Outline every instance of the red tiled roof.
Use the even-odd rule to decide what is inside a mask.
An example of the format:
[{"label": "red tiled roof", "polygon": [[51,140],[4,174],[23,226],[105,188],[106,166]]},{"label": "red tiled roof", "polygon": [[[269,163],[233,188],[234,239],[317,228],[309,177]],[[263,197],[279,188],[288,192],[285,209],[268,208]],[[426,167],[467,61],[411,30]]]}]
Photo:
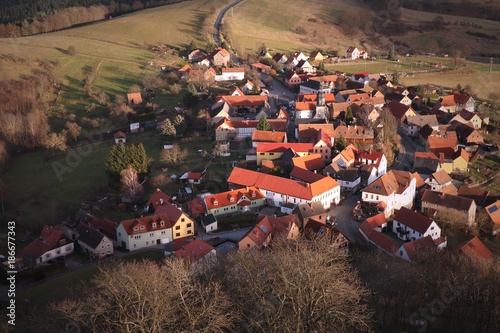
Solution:
[{"label": "red tiled roof", "polygon": [[267,69],[271,68],[270,66],[263,64],[259,62],[260,63],[257,63],[251,64],[251,66],[256,68],[263,69]]},{"label": "red tiled roof", "polygon": [[215,249],[213,247],[197,237],[196,239],[184,246],[179,250],[175,251],[175,255],[179,257],[187,260],[193,262],[203,257]]},{"label": "red tiled roof", "polygon": [[365,220],[372,228],[380,227],[385,224],[387,223],[386,217],[385,217],[383,213],[380,213],[376,215]]},{"label": "red tiled roof", "polygon": [[312,110],[316,110],[316,102],[296,102],[295,104],[295,108],[297,111]]},{"label": "red tiled roof", "polygon": [[95,217],[94,218],[90,223],[89,221],[89,226],[94,228],[102,232],[104,231],[106,234],[113,235],[114,235],[116,239],[116,229],[118,226],[118,224],[108,219],[102,219]]},{"label": "red tiled roof", "polygon": [[456,105],[455,102],[454,96],[453,95],[450,95],[446,96],[441,96],[440,101],[441,105],[444,106],[451,106]]},{"label": "red tiled roof", "polygon": [[469,101],[470,97],[470,96],[467,95],[454,93],[455,94],[452,94],[453,97],[455,102],[461,104],[465,104]]},{"label": "red tiled roof", "polygon": [[370,150],[357,150],[357,159],[359,160],[364,159],[373,161],[372,163],[377,169],[384,155],[382,152],[378,152]]},{"label": "red tiled roof", "polygon": [[[156,230],[167,229],[172,228],[172,224],[166,214],[160,214],[156,215],[127,220],[120,222],[123,226],[125,231],[128,235],[137,234],[148,232]],[[162,227],[161,222],[164,222]]]},{"label": "red tiled roof", "polygon": [[259,142],[257,145],[257,153],[266,152],[283,152],[290,148],[294,150],[295,152],[308,153],[313,150],[313,143],[275,143]]},{"label": "red tiled roof", "polygon": [[436,245],[431,236],[427,236],[415,240],[410,242],[404,243],[403,246],[409,259],[413,260],[420,250],[421,251],[427,249],[432,249],[436,248]]},{"label": "red tiled roof", "polygon": [[311,138],[312,137],[316,137],[319,130],[321,129],[327,134],[331,137],[333,137],[335,133],[334,127],[333,124],[299,124],[298,127],[298,131],[299,139],[302,140],[306,140]]},{"label": "red tiled roof", "polygon": [[433,222],[433,220],[425,216],[404,207],[402,207],[396,214],[394,217],[394,221],[400,222],[410,228],[417,231],[423,235],[429,228]]},{"label": "red tiled roof", "polygon": [[41,233],[40,237],[36,239],[22,250],[18,253],[18,257],[28,259],[35,261],[45,253],[51,250],[55,249],[64,245],[72,243],[72,241],[59,230],[56,228],[45,225]]},{"label": "red tiled roof", "polygon": [[401,103],[395,100],[391,100],[391,101],[388,105],[388,107],[395,118],[400,119],[405,115],[407,111],[411,109],[416,117],[416,115],[417,115],[410,106]]},{"label": "red tiled roof", "polygon": [[228,183],[230,183],[242,186],[252,186],[269,191],[286,194],[295,197],[310,200],[319,195],[340,185],[330,177],[326,177],[311,184],[284,178],[235,167],[228,179]]},{"label": "red tiled roof", "polygon": [[141,104],[142,102],[142,98],[141,93],[129,93],[128,95],[127,93],[127,98],[129,102],[129,103],[133,101],[134,105]]},{"label": "red tiled roof", "polygon": [[489,259],[493,257],[493,253],[484,245],[478,237],[475,237],[457,246],[460,251],[472,258],[478,260],[483,259]]},{"label": "red tiled roof", "polygon": [[232,96],[231,96],[226,95],[221,97],[222,100],[226,102],[232,106],[258,106],[262,105],[262,103],[267,102],[268,102],[268,96],[254,95]]},{"label": "red tiled roof", "polygon": [[238,73],[242,73],[244,72],[244,68],[222,68],[222,73],[233,73],[237,72]]},{"label": "red tiled roof", "polygon": [[415,160],[417,158],[428,158],[437,160],[440,158],[437,155],[431,152],[415,152],[414,156]]},{"label": "red tiled roof", "polygon": [[359,228],[362,233],[372,242],[382,249],[391,254],[397,251],[398,247],[393,241],[383,234],[377,231],[365,220],[360,224]]},{"label": "red tiled roof", "polygon": [[444,169],[441,169],[440,171],[433,173],[430,177],[430,178],[434,178],[438,184],[443,185],[452,181],[452,179]]},{"label": "red tiled roof", "polygon": [[320,174],[316,173],[315,173],[306,169],[295,166],[290,174],[290,177],[296,178],[302,181],[309,183],[313,183],[322,179],[326,177]]},{"label": "red tiled roof", "polygon": [[160,206],[170,201],[171,199],[171,197],[164,193],[159,189],[157,189],[153,195],[150,198],[146,204],[148,206],[152,203],[155,210]]},{"label": "red tiled roof", "polygon": [[188,202],[187,203],[188,207],[193,215],[206,213],[207,212],[205,204],[202,198],[200,197],[198,197]]},{"label": "red tiled roof", "polygon": [[230,92],[230,93],[228,94],[233,96],[236,91],[240,96],[244,96],[245,95],[242,90],[238,87],[234,87]]},{"label": "red tiled roof", "polygon": [[208,210],[221,207],[229,206],[237,204],[239,205],[241,201],[249,201],[258,200],[264,198],[263,194],[255,187],[249,187],[247,190],[246,188],[210,195],[205,197],[206,206]]},{"label": "red tiled roof", "polygon": [[117,138],[126,138],[126,134],[121,131],[119,131],[115,133],[114,136],[115,140]]},{"label": "red tiled roof", "polygon": [[322,158],[321,154],[312,154],[310,155],[304,155],[306,156],[292,158],[292,161],[295,167],[304,168],[302,169],[311,170],[323,169],[325,166],[324,162]]},{"label": "red tiled roof", "polygon": [[283,143],[285,140],[286,136],[286,132],[282,132],[264,131],[256,130],[253,132],[252,141],[255,142],[266,142]]}]

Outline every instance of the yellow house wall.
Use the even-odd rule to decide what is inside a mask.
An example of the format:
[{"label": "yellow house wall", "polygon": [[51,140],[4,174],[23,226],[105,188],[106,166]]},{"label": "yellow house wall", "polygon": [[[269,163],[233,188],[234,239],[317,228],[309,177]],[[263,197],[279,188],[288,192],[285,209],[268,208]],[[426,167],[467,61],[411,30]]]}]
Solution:
[{"label": "yellow house wall", "polygon": [[194,221],[185,214],[183,212],[181,215],[174,225],[172,229],[173,237],[174,241],[176,239],[190,236],[194,236]]}]

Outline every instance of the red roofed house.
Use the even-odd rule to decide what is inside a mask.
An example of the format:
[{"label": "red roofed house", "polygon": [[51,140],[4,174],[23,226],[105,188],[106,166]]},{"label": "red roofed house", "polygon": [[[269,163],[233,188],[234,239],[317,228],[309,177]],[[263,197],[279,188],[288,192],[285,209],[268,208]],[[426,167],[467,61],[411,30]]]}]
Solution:
[{"label": "red roofed house", "polygon": [[348,144],[356,144],[356,143],[369,145],[373,144],[374,134],[373,129],[368,126],[358,126],[356,125],[352,126],[348,126],[340,125],[335,128],[334,135],[335,140],[338,140],[342,135]]},{"label": "red roofed house", "polygon": [[203,59],[206,56],[201,51],[197,49],[197,50],[192,51],[188,56],[188,60],[192,62],[197,62]]},{"label": "red roofed house", "polygon": [[395,214],[393,222],[393,231],[401,240],[408,241],[414,240],[428,236],[431,236],[433,241],[442,236],[441,235],[441,230],[434,220],[409,209],[403,207]]},{"label": "red roofed house", "polygon": [[211,258],[215,257],[216,253],[215,248],[210,245],[202,240],[197,238],[189,243],[183,246],[178,250],[173,253],[178,257],[184,259],[192,263],[201,259],[204,258],[204,260],[210,257]]},{"label": "red roofed house", "polygon": [[260,143],[287,143],[287,132],[265,131],[256,130],[253,132],[252,139],[252,147],[256,148],[259,142]]},{"label": "red roofed house", "polygon": [[[226,118],[218,123],[215,127],[216,135],[216,141],[227,141],[237,139],[253,138],[253,133],[256,129],[259,122],[258,120],[242,121],[232,121]],[[267,119],[271,127],[271,130],[282,132],[286,132],[287,126],[287,120],[283,119]]]},{"label": "red roofed house", "polygon": [[311,219],[307,225],[305,225],[304,230],[305,238],[313,240],[322,237],[330,237],[330,242],[333,252],[338,254],[347,256],[349,253],[349,240],[345,234],[341,231],[329,225],[327,225],[315,219]]},{"label": "red roofed house", "polygon": [[444,237],[440,237],[434,241],[431,236],[426,236],[403,244],[396,253],[397,256],[408,261],[412,261],[416,258],[419,253],[427,250],[440,249],[444,248],[446,245],[446,240]]},{"label": "red roofed house", "polygon": [[398,250],[398,246],[389,238],[382,233],[387,227],[387,221],[383,213],[378,214],[378,215],[368,218],[360,224],[359,229],[361,235],[369,242],[388,254],[392,255]]},{"label": "red roofed house", "polygon": [[194,69],[189,65],[187,64],[181,68],[176,72],[177,76],[181,79],[186,79],[189,77],[189,73]]},{"label": "red roofed house", "polygon": [[295,117],[298,118],[312,118],[316,109],[316,104],[315,100],[310,102],[296,102],[295,105]]},{"label": "red roofed house", "polygon": [[211,57],[213,65],[218,66],[227,66],[230,61],[230,54],[228,51],[221,47],[219,47],[212,53]]},{"label": "red roofed house", "polygon": [[457,93],[446,96],[442,96],[439,101],[446,110],[450,113],[454,113],[460,111],[464,109],[470,112],[474,112],[475,108],[475,103],[474,99],[470,96],[461,94],[455,94]]},{"label": "red roofed house", "polygon": [[289,88],[300,85],[302,82],[302,81],[300,77],[295,71],[291,70],[286,74],[285,79],[285,83]]},{"label": "red roofed house", "polygon": [[165,214],[161,214],[123,221],[119,225],[117,229],[117,238],[118,244],[127,250],[135,250],[160,244],[168,243],[173,240],[172,231],[172,223]]},{"label": "red roofed house", "polygon": [[457,249],[468,256],[474,260],[487,260],[492,258],[493,254],[481,241],[478,237],[475,237],[457,246],[456,249]]},{"label": "red roofed house", "polygon": [[23,266],[28,267],[33,267],[53,259],[70,254],[74,252],[74,243],[65,234],[55,227],[45,225],[41,233],[40,237],[36,239],[18,253],[17,257],[22,259]]},{"label": "red roofed house", "polygon": [[413,116],[417,116],[418,114],[414,111],[412,107],[401,103],[395,100],[391,100],[391,101],[387,106],[393,115],[395,117],[399,127],[401,127],[405,121],[406,117]]},{"label": "red roofed house", "polygon": [[141,93],[129,93],[128,95],[127,93],[127,98],[129,106],[133,107],[141,105],[143,101],[142,102],[142,98]]},{"label": "red roofed house", "polygon": [[126,134],[120,131],[119,131],[114,134],[114,136],[115,144],[124,143],[126,143]]},{"label": "red roofed house", "polygon": [[362,199],[364,202],[375,203],[383,202],[387,206],[385,210],[385,216],[388,217],[392,215],[395,210],[399,210],[403,207],[412,207],[415,196],[417,184],[417,174],[412,174],[408,172],[392,170],[387,173],[373,182],[362,190]]},{"label": "red roofed house", "polygon": [[314,154],[297,157],[292,158],[292,160],[294,167],[297,167],[311,171],[319,171],[325,168],[325,164],[321,154],[317,153],[314,153]]},{"label": "red roofed house", "polygon": [[212,214],[217,217],[218,216],[242,211],[246,212],[258,207],[264,206],[266,200],[263,194],[255,187],[249,187],[236,190],[205,196],[203,200],[208,214]]},{"label": "red roofed house", "polygon": [[313,151],[313,143],[258,143],[256,151],[257,157],[257,165],[261,165],[263,160],[272,160],[279,159],[284,152],[289,149],[293,149],[295,153],[301,156],[310,155]]},{"label": "red roofed house", "polygon": [[205,204],[204,199],[203,197],[196,197],[196,198],[186,203],[191,212],[192,216],[201,214],[205,214],[207,212]]},{"label": "red roofed house", "polygon": [[333,143],[333,139],[324,129],[319,129],[319,130],[315,138],[312,138],[311,141],[314,145],[313,149],[315,154],[320,154],[322,158],[324,163],[329,163],[332,158]]},{"label": "red roofed house", "polygon": [[269,113],[271,109],[269,103],[268,96],[255,95],[235,96],[228,96],[226,95],[219,98],[211,107],[212,116],[210,120],[211,124],[217,123],[225,118],[232,117],[242,117],[253,118],[262,110],[267,113]]},{"label": "red roofed house", "polygon": [[235,167],[232,172],[228,180],[230,188],[239,188],[249,186],[256,186],[266,198],[269,205],[280,206],[286,203],[297,204],[308,203],[315,201],[320,201],[326,210],[333,204],[338,204],[340,201],[340,186],[336,181],[329,177],[325,177],[312,183],[308,183],[284,178]]},{"label": "red roofed house", "polygon": [[360,58],[360,50],[357,48],[353,46],[351,46],[347,49],[346,54],[346,56],[345,56],[347,59],[356,60]]},{"label": "red roofed house", "polygon": [[444,169],[442,169],[430,175],[425,181],[429,188],[434,191],[438,191],[447,186],[452,184],[452,179]]},{"label": "red roofed house", "polygon": [[387,160],[384,154],[381,152],[372,151],[371,149],[367,150],[355,150],[356,160],[357,164],[371,165],[375,167],[377,171],[377,175],[380,176],[384,175],[387,171]]},{"label": "red roofed house", "polygon": [[287,239],[293,239],[300,235],[300,231],[301,223],[298,218],[297,214],[293,214],[281,217],[270,217],[268,216],[262,217],[255,227],[246,234],[239,242],[239,251],[242,251],[252,249],[258,249],[269,246],[272,240],[273,235],[279,233],[284,234]]},{"label": "red roofed house", "polygon": [[166,202],[173,203],[171,197],[164,193],[159,189],[156,189],[156,190],[150,198],[146,204],[147,208],[148,208],[147,212],[152,213],[153,213],[161,206],[163,206]]},{"label": "red roofed house", "polygon": [[118,246],[116,236],[116,230],[118,226],[118,224],[117,223],[107,219],[102,219],[94,217],[89,223],[89,226],[104,234],[106,236],[113,241],[114,246]]},{"label": "red roofed house", "polygon": [[324,60],[324,56],[318,51],[313,51],[310,55],[309,60],[313,62],[320,62]]}]

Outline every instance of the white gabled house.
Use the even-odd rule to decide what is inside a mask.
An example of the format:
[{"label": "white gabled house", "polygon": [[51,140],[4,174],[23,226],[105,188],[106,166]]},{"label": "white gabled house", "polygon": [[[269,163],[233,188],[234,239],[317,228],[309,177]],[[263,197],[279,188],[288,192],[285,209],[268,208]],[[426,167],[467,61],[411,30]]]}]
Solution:
[{"label": "white gabled house", "polygon": [[362,201],[376,204],[383,202],[386,206],[384,213],[386,217],[391,216],[395,210],[399,210],[403,207],[412,207],[415,196],[417,180],[416,175],[408,172],[392,170],[387,173],[373,182],[362,190]]},{"label": "white gabled house", "polygon": [[425,178],[425,183],[429,186],[432,191],[438,191],[447,186],[452,184],[452,179],[444,169],[440,169],[442,170],[436,172],[432,174],[426,179]]},{"label": "white gabled house", "polygon": [[441,230],[434,220],[409,209],[402,207],[396,214],[393,221],[393,232],[401,239],[405,241],[411,241],[422,238],[427,236],[431,236],[433,241],[441,237]]},{"label": "white gabled house", "polygon": [[361,164],[374,166],[377,171],[377,176],[379,177],[387,173],[387,160],[385,156],[382,152],[376,152],[371,150],[358,150],[356,156],[356,161]]}]

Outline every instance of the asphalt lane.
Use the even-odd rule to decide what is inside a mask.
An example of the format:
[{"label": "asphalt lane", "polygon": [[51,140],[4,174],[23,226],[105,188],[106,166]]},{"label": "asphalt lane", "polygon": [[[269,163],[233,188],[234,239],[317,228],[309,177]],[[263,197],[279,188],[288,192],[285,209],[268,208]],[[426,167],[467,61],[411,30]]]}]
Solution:
[{"label": "asphalt lane", "polygon": [[214,26],[214,30],[213,37],[214,43],[218,46],[220,46],[221,42],[220,37],[220,28],[222,21],[223,18],[225,14],[229,9],[233,7],[239,3],[244,0],[238,0],[231,4],[226,7],[220,11],[215,21]]}]

